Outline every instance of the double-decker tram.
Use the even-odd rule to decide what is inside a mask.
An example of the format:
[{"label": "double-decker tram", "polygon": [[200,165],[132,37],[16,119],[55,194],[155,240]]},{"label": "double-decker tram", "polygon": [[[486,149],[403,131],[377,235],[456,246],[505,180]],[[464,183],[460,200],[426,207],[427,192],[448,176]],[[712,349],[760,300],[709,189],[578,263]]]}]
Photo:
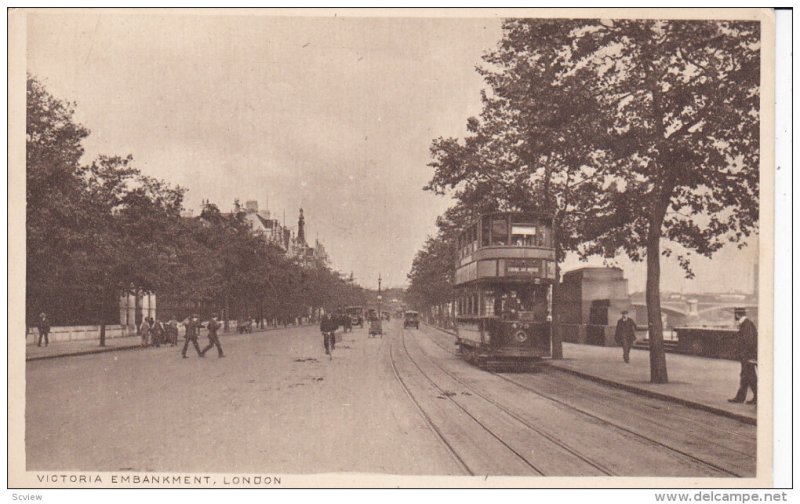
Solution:
[{"label": "double-decker tram", "polygon": [[483,215],[459,234],[455,276],[456,342],[460,353],[466,360],[483,368],[496,369],[510,366],[528,368],[537,361],[550,356],[551,346],[551,329],[552,286],[555,280],[556,261],[553,237],[552,218],[543,214],[506,212]]}]

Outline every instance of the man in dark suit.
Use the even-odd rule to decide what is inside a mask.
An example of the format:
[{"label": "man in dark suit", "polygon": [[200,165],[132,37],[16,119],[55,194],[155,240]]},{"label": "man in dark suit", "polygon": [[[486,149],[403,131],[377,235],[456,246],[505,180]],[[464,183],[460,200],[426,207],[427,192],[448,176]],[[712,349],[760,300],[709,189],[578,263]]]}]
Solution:
[{"label": "man in dark suit", "polygon": [[327,353],[332,359],[331,351],[333,350],[332,346],[332,342],[335,337],[335,332],[338,327],[337,322],[332,317],[330,313],[325,313],[320,324],[320,330],[323,335],[323,343],[326,355]]},{"label": "man in dark suit", "polygon": [[218,353],[218,358],[222,358],[225,357],[219,339],[217,332],[221,325],[217,320],[217,315],[213,314],[211,319],[207,325],[207,335],[209,342],[207,346],[201,351],[201,357],[214,346],[216,346]]},{"label": "man in dark suit", "polygon": [[41,347],[42,345],[42,340],[44,339],[45,346],[49,346],[49,338],[50,326],[45,313],[40,313],[40,318],[37,327],[39,333],[38,346]]},{"label": "man in dark suit", "polygon": [[740,377],[740,385],[738,390],[736,396],[728,401],[732,403],[741,403],[745,401],[749,387],[753,392],[753,397],[747,404],[757,404],[757,370],[758,338],[757,329],[754,323],[746,317],[746,312],[744,308],[735,308],[734,315],[739,325],[735,346],[736,354],[741,364]]},{"label": "man in dark suit", "polygon": [[189,343],[191,342],[200,357],[204,356],[201,351],[198,344],[199,324],[196,314],[190,317],[189,317],[185,323],[185,338],[186,338],[184,346],[182,350],[182,357],[187,359],[187,351]]},{"label": "man in dark suit", "polygon": [[618,320],[615,333],[615,341],[623,346],[623,358],[625,363],[629,363],[629,355],[631,346],[636,339],[635,333],[636,329],[636,325],[632,319],[628,318],[628,311],[624,309],[621,313],[621,318]]}]

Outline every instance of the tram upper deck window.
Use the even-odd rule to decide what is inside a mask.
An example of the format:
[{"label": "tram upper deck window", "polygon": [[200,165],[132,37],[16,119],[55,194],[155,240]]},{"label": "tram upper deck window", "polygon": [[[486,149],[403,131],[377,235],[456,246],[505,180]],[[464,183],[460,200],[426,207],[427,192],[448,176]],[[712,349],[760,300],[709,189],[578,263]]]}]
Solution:
[{"label": "tram upper deck window", "polygon": [[481,219],[481,246],[485,247],[490,245],[491,233],[491,216],[483,216]]},{"label": "tram upper deck window", "polygon": [[541,235],[537,231],[536,225],[532,224],[524,224],[522,223],[518,224],[512,223],[511,236],[511,244],[517,246],[530,246],[541,245],[537,242],[537,238],[541,238]]},{"label": "tram upper deck window", "polygon": [[508,245],[508,220],[506,216],[492,216],[491,221],[491,245]]},{"label": "tram upper deck window", "polygon": [[529,214],[520,214],[511,216],[511,244],[517,246],[529,246],[552,247],[552,232],[546,219]]},{"label": "tram upper deck window", "polygon": [[478,229],[477,224],[470,226],[467,232],[467,237],[468,249],[469,253],[474,252],[478,247]]}]

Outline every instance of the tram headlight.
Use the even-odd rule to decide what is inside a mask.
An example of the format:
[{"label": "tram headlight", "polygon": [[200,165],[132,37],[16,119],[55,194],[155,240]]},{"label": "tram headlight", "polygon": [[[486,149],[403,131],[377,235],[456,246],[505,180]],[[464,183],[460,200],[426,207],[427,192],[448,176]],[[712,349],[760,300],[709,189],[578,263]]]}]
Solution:
[{"label": "tram headlight", "polygon": [[519,343],[523,343],[527,340],[528,336],[525,332],[520,330],[514,333],[514,339]]}]

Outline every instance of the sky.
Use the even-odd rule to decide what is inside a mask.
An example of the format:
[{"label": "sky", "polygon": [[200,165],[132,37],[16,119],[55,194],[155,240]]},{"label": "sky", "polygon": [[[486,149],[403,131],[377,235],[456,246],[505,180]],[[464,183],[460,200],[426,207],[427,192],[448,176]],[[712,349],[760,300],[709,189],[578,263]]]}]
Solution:
[{"label": "sky", "polygon": [[[138,169],[188,189],[184,206],[198,212],[203,198],[215,203],[224,211],[232,209],[234,200],[256,200],[289,225],[296,226],[299,207],[304,209],[307,240],[320,239],[330,256],[333,268],[354,275],[361,285],[375,289],[380,274],[384,286],[404,286],[415,253],[435,230],[435,220],[452,202],[422,189],[431,176],[429,147],[436,137],[464,137],[467,118],[481,112],[480,91],[486,86],[475,70],[485,52],[495,48],[502,35],[499,18],[420,18],[282,17],[269,15],[164,13],[82,12],[31,13],[27,26],[28,72],[39,78],[56,98],[77,102],[76,120],[92,131],[85,143],[87,161],[100,154],[132,154]],[[696,280],[684,280],[675,262],[663,259],[663,290],[751,291],[756,247],[739,251],[729,246],[712,261],[696,261]],[[644,290],[645,268],[621,258],[632,291]],[[582,264],[570,256],[563,269],[602,264],[597,260]],[[731,276],[731,266],[743,273]]]}]

